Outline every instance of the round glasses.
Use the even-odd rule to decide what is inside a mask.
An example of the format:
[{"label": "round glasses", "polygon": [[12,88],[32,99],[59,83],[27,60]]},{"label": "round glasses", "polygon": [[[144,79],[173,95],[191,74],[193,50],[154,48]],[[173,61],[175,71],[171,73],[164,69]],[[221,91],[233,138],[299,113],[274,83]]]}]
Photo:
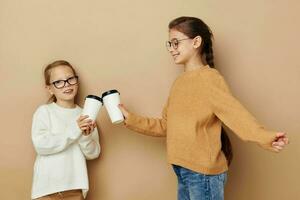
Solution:
[{"label": "round glasses", "polygon": [[181,39],[177,40],[179,39],[173,39],[170,41],[166,41],[166,46],[168,51],[170,51],[172,47],[175,51],[178,47],[180,42],[180,41],[192,39],[190,38],[185,38]]},{"label": "round glasses", "polygon": [[76,85],[78,82],[78,76],[75,76],[71,77],[65,80],[57,80],[52,82],[51,84],[52,84],[56,87],[54,88],[60,89],[64,87],[65,87],[66,83],[68,83],[70,85]]}]

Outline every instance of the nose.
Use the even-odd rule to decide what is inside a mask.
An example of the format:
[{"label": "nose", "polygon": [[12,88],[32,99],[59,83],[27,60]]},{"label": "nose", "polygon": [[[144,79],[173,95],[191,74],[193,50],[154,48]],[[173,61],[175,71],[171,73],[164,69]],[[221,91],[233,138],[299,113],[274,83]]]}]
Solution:
[{"label": "nose", "polygon": [[66,81],[65,86],[63,87],[68,87],[72,85],[70,83]]},{"label": "nose", "polygon": [[172,45],[168,50],[168,52],[172,54],[175,50]]}]

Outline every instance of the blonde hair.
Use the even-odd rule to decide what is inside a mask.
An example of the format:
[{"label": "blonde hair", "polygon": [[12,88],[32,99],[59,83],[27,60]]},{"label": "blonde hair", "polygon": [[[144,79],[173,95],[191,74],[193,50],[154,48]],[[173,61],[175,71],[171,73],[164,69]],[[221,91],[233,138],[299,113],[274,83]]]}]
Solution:
[{"label": "blonde hair", "polygon": [[[68,62],[64,60],[57,60],[47,65],[45,69],[44,68],[44,73],[45,85],[49,86],[51,84],[50,81],[51,73],[52,69],[53,69],[59,66],[66,66],[70,68],[73,72],[75,76],[77,75],[75,70],[73,66]],[[47,103],[57,102],[57,99],[55,95],[53,95],[48,99]],[[76,97],[75,100],[76,102]]]}]

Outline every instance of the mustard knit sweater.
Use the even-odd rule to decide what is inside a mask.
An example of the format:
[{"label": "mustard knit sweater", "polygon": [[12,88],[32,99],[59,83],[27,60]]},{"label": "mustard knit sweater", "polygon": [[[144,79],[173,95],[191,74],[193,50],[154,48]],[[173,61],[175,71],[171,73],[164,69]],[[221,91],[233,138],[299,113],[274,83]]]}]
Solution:
[{"label": "mustard knit sweater", "polygon": [[162,119],[149,118],[140,116],[130,113],[125,122],[126,127],[140,133],[147,135],[161,137],[166,136],[168,161],[169,163],[178,165],[207,175],[218,174],[228,170],[227,162],[224,154],[221,150],[221,130],[222,122],[227,126],[243,140],[257,143],[265,149],[272,150],[271,144],[275,137],[276,132],[266,130],[239,102],[231,93],[224,79],[218,71],[208,66],[205,66],[196,70],[184,72],[175,80],[171,89],[167,103],[163,110]]}]

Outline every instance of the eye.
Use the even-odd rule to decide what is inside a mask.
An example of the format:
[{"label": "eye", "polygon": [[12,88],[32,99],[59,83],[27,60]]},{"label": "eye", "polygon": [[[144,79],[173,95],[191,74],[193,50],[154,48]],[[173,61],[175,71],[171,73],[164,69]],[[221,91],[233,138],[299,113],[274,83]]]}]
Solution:
[{"label": "eye", "polygon": [[172,42],[176,47],[178,45],[179,41],[177,40],[173,40]]},{"label": "eye", "polygon": [[61,80],[56,80],[58,81],[54,81],[53,83],[56,88],[60,88],[64,87],[65,83],[65,81]]},{"label": "eye", "polygon": [[67,82],[70,84],[76,84],[77,82],[78,77],[76,76],[72,77],[71,77],[67,79]]},{"label": "eye", "polygon": [[52,82],[56,85],[64,84],[64,81],[62,80],[59,80]]}]

